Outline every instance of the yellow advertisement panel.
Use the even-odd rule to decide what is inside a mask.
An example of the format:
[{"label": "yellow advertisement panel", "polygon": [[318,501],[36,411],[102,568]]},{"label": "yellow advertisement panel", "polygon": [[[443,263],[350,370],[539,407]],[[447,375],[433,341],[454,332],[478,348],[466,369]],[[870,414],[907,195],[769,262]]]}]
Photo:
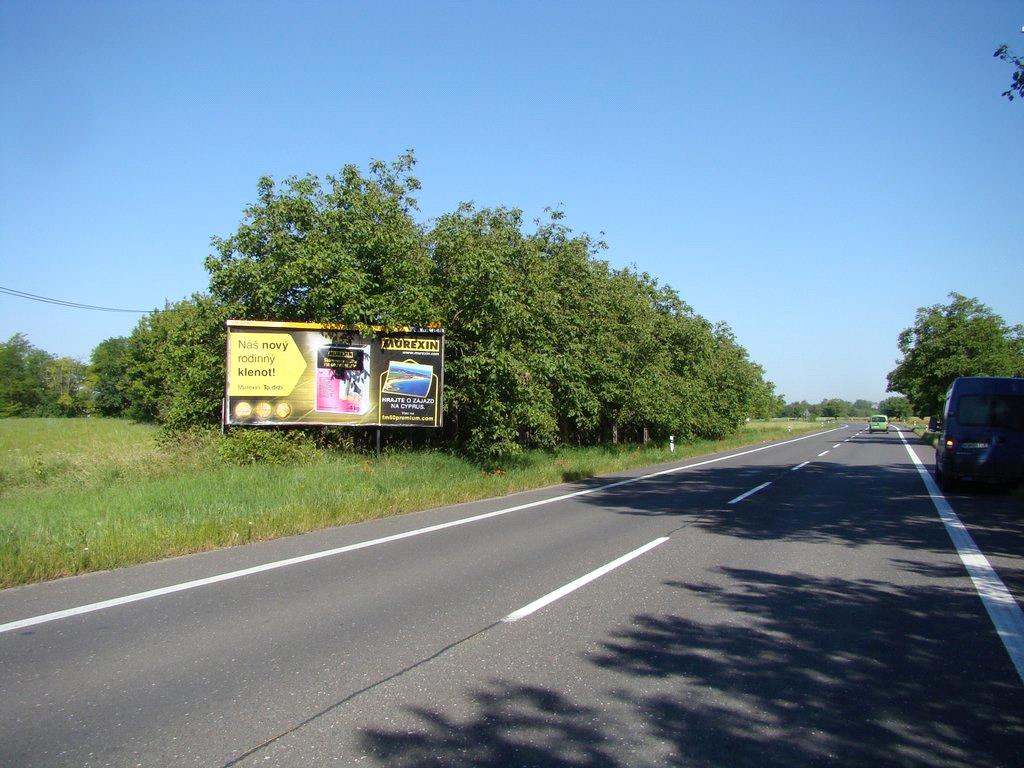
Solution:
[{"label": "yellow advertisement panel", "polygon": [[279,425],[420,426],[441,427],[442,415],[444,331],[437,328],[379,328],[367,333],[351,328],[304,323],[228,320],[227,325],[227,373],[224,424],[232,425],[274,426]]}]

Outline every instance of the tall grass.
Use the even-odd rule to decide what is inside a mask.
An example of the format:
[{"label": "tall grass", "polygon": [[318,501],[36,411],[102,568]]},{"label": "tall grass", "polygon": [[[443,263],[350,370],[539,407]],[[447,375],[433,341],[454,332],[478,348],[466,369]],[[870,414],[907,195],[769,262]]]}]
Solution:
[{"label": "tall grass", "polygon": [[0,492],[0,586],[9,586],[297,533],[315,529],[509,493],[773,439],[822,428],[805,422],[750,424],[729,440],[679,445],[673,454],[664,446],[626,446],[565,449],[554,454],[533,451],[503,469],[487,471],[463,458],[435,451],[392,452],[379,458],[321,450],[297,463],[241,465],[226,463],[218,435],[200,435],[184,441],[162,442],[156,429],[114,420],[0,419],[0,462],[6,479]]}]

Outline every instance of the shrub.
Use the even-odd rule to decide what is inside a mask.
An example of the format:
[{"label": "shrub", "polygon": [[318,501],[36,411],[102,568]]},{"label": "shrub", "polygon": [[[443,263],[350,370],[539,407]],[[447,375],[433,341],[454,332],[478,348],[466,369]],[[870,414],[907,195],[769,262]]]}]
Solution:
[{"label": "shrub", "polygon": [[297,431],[291,432],[257,429],[237,429],[226,435],[218,445],[218,454],[222,461],[229,464],[244,465],[261,463],[268,464],[283,464],[307,462],[313,460],[318,452],[313,442],[302,433]]}]

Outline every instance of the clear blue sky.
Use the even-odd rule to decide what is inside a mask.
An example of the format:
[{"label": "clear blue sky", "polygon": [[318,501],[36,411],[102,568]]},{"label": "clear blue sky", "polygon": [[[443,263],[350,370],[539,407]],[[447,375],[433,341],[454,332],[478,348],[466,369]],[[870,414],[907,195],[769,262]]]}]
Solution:
[{"label": "clear blue sky", "polygon": [[[637,2],[110,3],[14,1],[0,4],[0,286],[87,304],[148,309],[205,289],[210,236],[233,233],[261,175],[322,174],[415,149],[423,220],[451,210],[461,201],[521,207],[531,219],[549,205],[564,207],[571,227],[605,237],[613,266],[635,265],[675,287],[700,314],[728,324],[787,399],[881,398],[898,353],[895,340],[920,306],[944,302],[951,290],[981,299],[1011,323],[1024,322],[1022,205],[1024,102],[1002,99],[1012,69],[991,54],[1004,41],[1024,54],[1024,4],[1017,2]],[[23,331],[38,348],[85,359],[103,338],[129,334],[138,316],[71,310],[0,295],[0,338]]]}]

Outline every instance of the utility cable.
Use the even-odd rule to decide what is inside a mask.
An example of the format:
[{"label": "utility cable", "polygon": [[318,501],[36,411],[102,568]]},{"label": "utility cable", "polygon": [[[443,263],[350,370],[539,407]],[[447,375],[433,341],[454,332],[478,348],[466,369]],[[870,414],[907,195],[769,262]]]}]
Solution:
[{"label": "utility cable", "polygon": [[34,301],[73,308],[101,311],[127,313],[148,314],[157,310],[145,310],[107,307],[68,301],[46,297],[26,292],[0,286],[0,293],[27,299]]}]

